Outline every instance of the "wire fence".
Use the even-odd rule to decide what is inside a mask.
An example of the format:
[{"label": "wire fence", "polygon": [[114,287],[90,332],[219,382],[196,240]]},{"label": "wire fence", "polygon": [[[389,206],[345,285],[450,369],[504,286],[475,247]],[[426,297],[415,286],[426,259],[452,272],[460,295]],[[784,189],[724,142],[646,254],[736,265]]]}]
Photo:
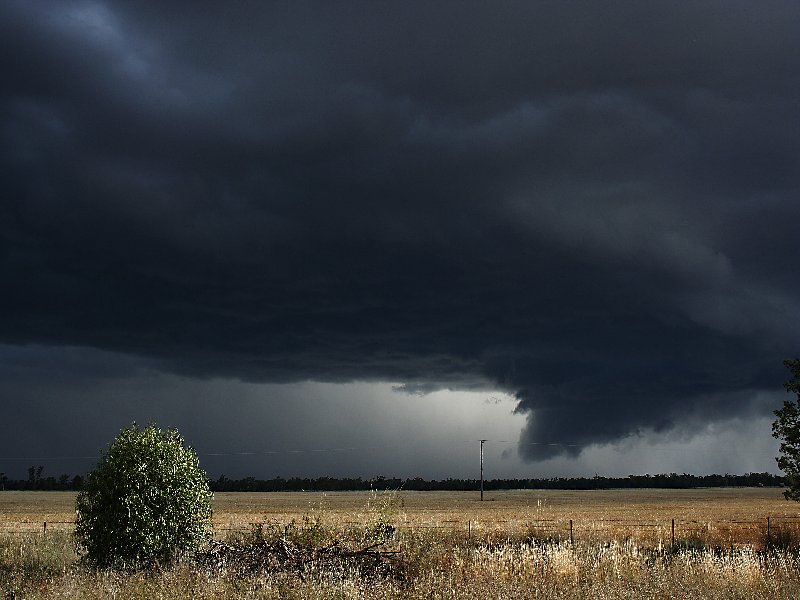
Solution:
[{"label": "wire fence", "polygon": [[[676,519],[664,520],[614,519],[585,520],[563,518],[553,519],[440,520],[417,523],[395,524],[395,529],[401,531],[426,530],[439,530],[453,536],[486,540],[514,539],[533,542],[556,541],[583,542],[625,540],[654,544],[714,545],[727,546],[764,544],[775,538],[789,534],[800,540],[800,516],[770,515],[756,520],[744,519],[699,520]],[[23,520],[19,521],[1,520],[0,534],[46,534],[54,532],[73,533],[76,522],[65,520],[43,521]],[[259,528],[272,525],[286,526],[290,524],[274,521],[214,522],[214,534],[218,538],[251,532]],[[369,524],[362,521],[337,521],[335,527],[356,528]]]}]

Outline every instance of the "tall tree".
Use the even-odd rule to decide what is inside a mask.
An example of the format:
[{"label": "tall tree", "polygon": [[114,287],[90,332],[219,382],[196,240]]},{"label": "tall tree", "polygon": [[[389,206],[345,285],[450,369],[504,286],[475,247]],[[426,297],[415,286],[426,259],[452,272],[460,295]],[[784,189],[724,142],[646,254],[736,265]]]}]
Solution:
[{"label": "tall tree", "polygon": [[786,400],[782,408],[774,412],[777,417],[772,426],[773,436],[780,440],[780,456],[776,458],[779,467],[785,474],[790,488],[783,493],[787,499],[800,500],[800,358],[784,360],[784,364],[791,372],[793,377],[784,384],[787,391],[796,395],[795,400]]}]

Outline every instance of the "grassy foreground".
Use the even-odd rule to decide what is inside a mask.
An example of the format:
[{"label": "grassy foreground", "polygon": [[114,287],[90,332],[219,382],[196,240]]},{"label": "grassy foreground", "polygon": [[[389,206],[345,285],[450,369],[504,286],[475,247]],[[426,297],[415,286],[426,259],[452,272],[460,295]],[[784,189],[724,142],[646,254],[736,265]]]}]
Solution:
[{"label": "grassy foreground", "polygon": [[[794,546],[796,530],[776,527],[771,536],[778,546],[770,548],[752,527],[768,509],[789,518],[797,505],[774,501],[771,492],[739,490],[721,496],[703,492],[693,493],[566,495],[499,495],[480,505],[464,495],[354,494],[331,497],[320,495],[233,495],[217,499],[218,548],[244,548],[244,562],[229,562],[215,568],[189,559],[168,571],[140,574],[88,571],[75,556],[69,528],[0,533],[0,592],[7,598],[565,598],[719,598],[787,599],[800,597],[800,558]],[[663,521],[677,510],[697,520],[713,516],[742,526],[741,531],[710,526],[678,536],[675,547],[667,542],[668,529],[644,525]],[[3,517],[10,521],[22,514],[63,518],[56,505],[33,506],[46,500],[44,496],[0,498]],[[582,524],[571,545],[565,529],[551,526],[567,515]],[[265,555],[284,557],[267,569],[257,568]]]}]

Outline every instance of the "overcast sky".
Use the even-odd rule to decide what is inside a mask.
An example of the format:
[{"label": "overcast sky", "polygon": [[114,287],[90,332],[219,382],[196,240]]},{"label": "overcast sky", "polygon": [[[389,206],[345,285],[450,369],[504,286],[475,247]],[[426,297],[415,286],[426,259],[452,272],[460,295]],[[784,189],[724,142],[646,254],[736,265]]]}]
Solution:
[{"label": "overcast sky", "polygon": [[30,464],[45,464],[45,474],[84,472],[119,430],[132,421],[179,428],[211,475],[272,477],[278,475],[477,477],[478,439],[487,439],[487,476],[511,477],[675,472],[776,471],[771,412],[785,400],[783,359],[800,355],[800,135],[800,4],[793,2],[239,2],[233,3],[9,0],[0,4],[0,282],[0,471],[19,477]]}]

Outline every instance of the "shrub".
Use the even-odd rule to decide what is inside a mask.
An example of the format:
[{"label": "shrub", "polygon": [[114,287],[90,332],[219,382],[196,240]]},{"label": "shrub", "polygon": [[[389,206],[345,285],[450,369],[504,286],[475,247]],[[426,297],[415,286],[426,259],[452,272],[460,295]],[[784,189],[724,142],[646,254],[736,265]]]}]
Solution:
[{"label": "shrub", "polygon": [[130,570],[169,565],[181,556],[195,551],[210,534],[212,497],[205,472],[199,466],[196,452],[190,447],[185,447],[183,439],[175,430],[161,430],[152,424],[141,430],[134,424],[121,431],[101,457],[97,467],[89,475],[85,486],[76,499],[76,542],[78,550],[89,564],[96,567]]}]

